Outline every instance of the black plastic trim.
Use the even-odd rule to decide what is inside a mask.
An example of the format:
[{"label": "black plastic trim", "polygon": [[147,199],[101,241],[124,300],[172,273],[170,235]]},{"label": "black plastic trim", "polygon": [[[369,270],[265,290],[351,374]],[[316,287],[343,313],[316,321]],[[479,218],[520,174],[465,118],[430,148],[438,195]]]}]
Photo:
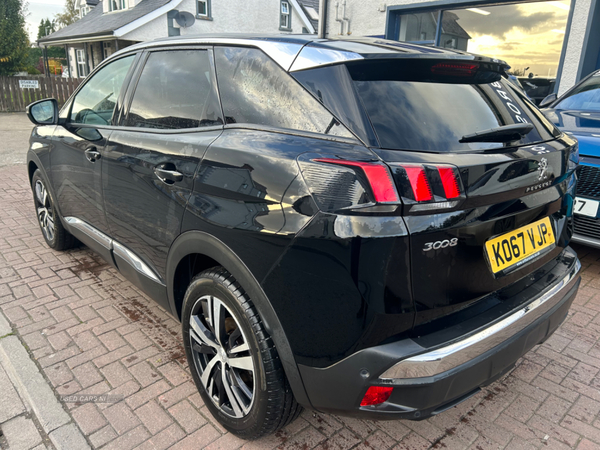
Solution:
[{"label": "black plastic trim", "polygon": [[207,233],[199,231],[189,231],[180,235],[172,245],[167,258],[167,292],[169,305],[173,315],[180,320],[177,313],[178,309],[174,299],[174,279],[177,266],[184,257],[191,254],[199,254],[207,256],[214,260],[232,274],[250,296],[262,319],[266,329],[273,339],[290,385],[297,401],[304,407],[312,408],[292,352],[289,342],[277,315],[258,281],[239,257],[225,244],[215,237]]}]

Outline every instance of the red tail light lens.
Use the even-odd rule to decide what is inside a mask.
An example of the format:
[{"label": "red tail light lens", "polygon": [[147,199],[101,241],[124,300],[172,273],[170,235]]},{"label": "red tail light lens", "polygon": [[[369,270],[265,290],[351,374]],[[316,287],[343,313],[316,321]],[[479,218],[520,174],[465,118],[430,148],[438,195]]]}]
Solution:
[{"label": "red tail light lens", "polygon": [[449,167],[439,167],[438,169],[444,190],[446,199],[452,199],[460,196],[460,186],[455,172],[453,168]]},{"label": "red tail light lens", "polygon": [[419,202],[430,201],[433,197],[430,185],[425,173],[425,170],[423,166],[404,166],[405,169],[410,182],[414,195],[416,201]]},{"label": "red tail light lens", "polygon": [[393,387],[370,386],[361,402],[360,406],[365,406],[381,404],[388,400],[392,393]]},{"label": "red tail light lens", "polygon": [[478,64],[469,63],[453,62],[443,62],[435,64],[431,68],[431,73],[438,75],[443,75],[455,77],[469,77],[475,75],[479,68]]},{"label": "red tail light lens", "polygon": [[332,158],[322,158],[313,160],[317,162],[327,163],[360,168],[364,173],[370,184],[376,203],[399,203],[400,201],[391,175],[387,167],[381,163],[371,163],[336,159]]},{"label": "red tail light lens", "polygon": [[391,166],[394,174],[395,180],[404,206],[404,212],[431,211],[439,209],[446,209],[456,207],[465,196],[457,167],[447,164],[402,164]]}]

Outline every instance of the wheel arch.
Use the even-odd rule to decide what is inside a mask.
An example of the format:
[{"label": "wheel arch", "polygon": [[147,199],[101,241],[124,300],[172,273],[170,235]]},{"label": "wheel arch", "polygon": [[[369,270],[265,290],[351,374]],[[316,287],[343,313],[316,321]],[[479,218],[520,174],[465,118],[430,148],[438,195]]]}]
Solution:
[{"label": "wheel arch", "polygon": [[[207,233],[200,231],[189,231],[180,235],[171,246],[167,259],[167,290],[169,305],[174,316],[181,321],[182,301],[187,285],[182,286],[188,279],[188,284],[195,275],[206,269],[218,265],[223,267],[234,276],[251,298],[267,330],[274,342],[290,385],[297,401],[304,407],[312,408],[308,398],[286,334],[271,304],[259,283],[243,261],[224,243],[217,238]],[[189,266],[193,259],[193,270]]]}]

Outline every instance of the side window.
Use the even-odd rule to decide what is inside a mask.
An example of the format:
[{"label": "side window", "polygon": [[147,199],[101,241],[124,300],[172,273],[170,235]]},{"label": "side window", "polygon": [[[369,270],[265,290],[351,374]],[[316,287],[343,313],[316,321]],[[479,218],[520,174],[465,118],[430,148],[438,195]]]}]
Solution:
[{"label": "side window", "polygon": [[132,55],[117,60],[108,64],[95,74],[85,84],[75,97],[71,111],[70,122],[75,123],[101,125],[107,125],[111,123],[112,117],[121,88],[126,75],[136,55]]},{"label": "side window", "polygon": [[226,123],[245,123],[348,137],[354,136],[342,125],[308,92],[303,88],[286,72],[260,50],[251,48],[237,48],[215,47],[215,59],[220,92]]},{"label": "side window", "polygon": [[158,51],[150,54],[140,76],[124,126],[161,129],[185,129],[222,124],[220,108],[211,77],[209,54],[206,50],[178,50],[174,51]]}]

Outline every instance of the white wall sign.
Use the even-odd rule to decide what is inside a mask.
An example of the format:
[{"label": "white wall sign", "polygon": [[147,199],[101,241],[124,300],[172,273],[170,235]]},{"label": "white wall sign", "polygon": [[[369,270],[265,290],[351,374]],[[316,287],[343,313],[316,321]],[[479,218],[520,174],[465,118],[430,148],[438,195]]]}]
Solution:
[{"label": "white wall sign", "polygon": [[22,89],[37,89],[39,88],[39,84],[38,80],[19,80],[19,87]]}]

